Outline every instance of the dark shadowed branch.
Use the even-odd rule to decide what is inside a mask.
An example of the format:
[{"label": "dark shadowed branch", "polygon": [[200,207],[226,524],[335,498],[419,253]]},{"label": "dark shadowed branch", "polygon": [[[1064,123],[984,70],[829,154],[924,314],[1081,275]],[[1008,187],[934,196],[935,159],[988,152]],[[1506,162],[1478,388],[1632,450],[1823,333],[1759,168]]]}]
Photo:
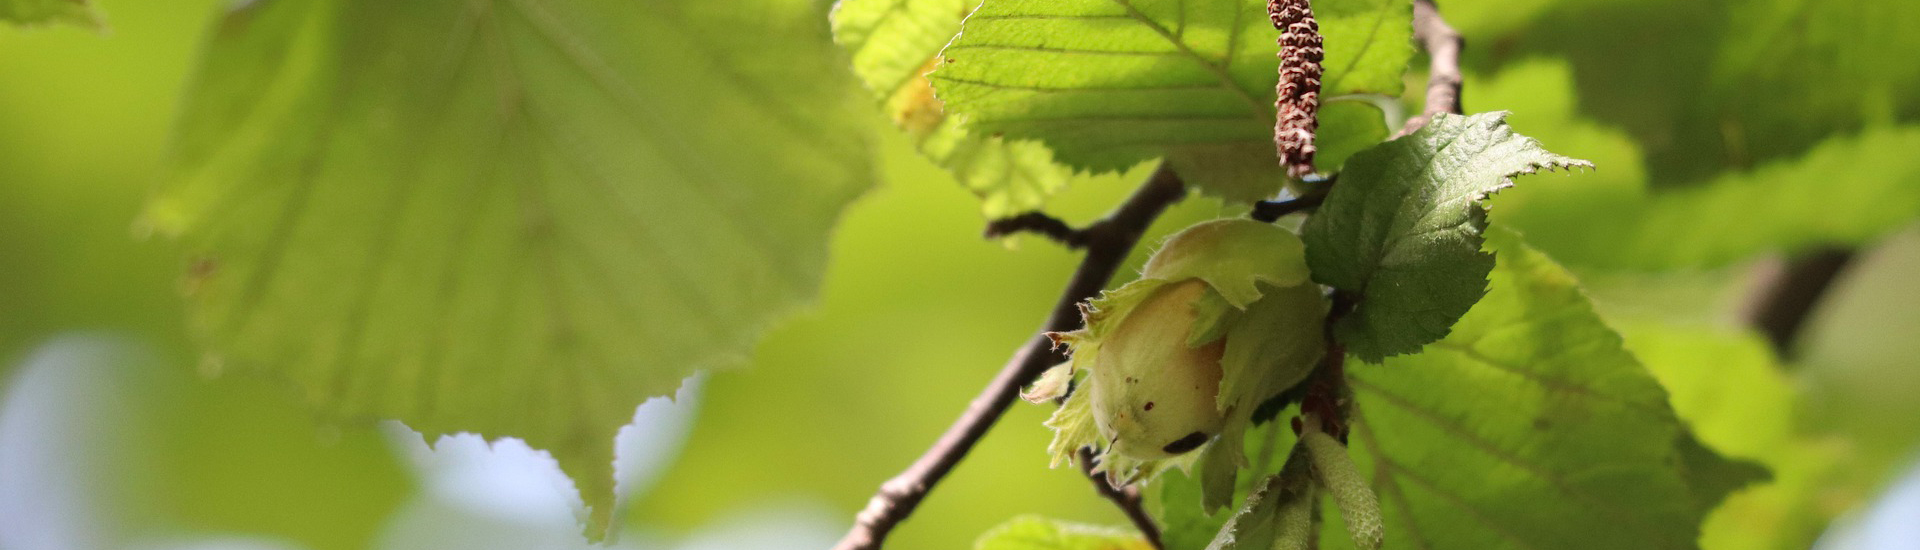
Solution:
[{"label": "dark shadowed branch", "polygon": [[[1065,359],[1044,334],[1035,334],[1005,365],[996,377],[971,402],[963,413],[922,456],[901,473],[884,483],[857,517],[848,534],[835,546],[836,550],[871,550],[880,548],[887,534],[910,514],[936,483],[951,471],[1008,408],[1022,388],[1049,367]],[[1149,227],[1167,207],[1185,196],[1185,185],[1169,167],[1163,164],[1139,189],[1111,214],[1080,232],[1085,234],[1085,256],[1039,332],[1061,332],[1077,329],[1081,322],[1078,304],[1097,295],[1105,287]],[[1137,514],[1128,508],[1129,518]],[[1127,501],[1117,501],[1127,508]]]},{"label": "dark shadowed branch", "polygon": [[1429,55],[1429,75],[1424,107],[1421,115],[1409,119],[1396,136],[1409,134],[1423,126],[1435,115],[1441,113],[1462,114],[1461,96],[1463,80],[1459,59],[1464,43],[1462,36],[1444,21],[1432,0],[1415,0],[1413,25],[1415,39]]},{"label": "dark shadowed branch", "polygon": [[1333,178],[1319,179],[1311,177],[1303,181],[1311,186],[1304,192],[1293,199],[1261,201],[1255,203],[1249,214],[1251,219],[1272,223],[1289,214],[1311,211],[1322,204],[1335,181]]},{"label": "dark shadowed branch", "polygon": [[1853,261],[1856,253],[1849,249],[1831,247],[1814,250],[1787,261],[1765,276],[1748,303],[1745,315],[1747,323],[1764,336],[1778,355],[1791,359],[1796,351],[1794,345],[1802,329],[1824,296]]},{"label": "dark shadowed branch", "polygon": [[1094,471],[1095,452],[1090,448],[1084,447],[1079,450],[1077,462],[1086,476],[1100,494],[1120,508],[1153,548],[1164,548],[1159,528],[1142,504],[1139,488],[1131,484],[1115,488],[1109,481],[1105,473]]},{"label": "dark shadowed branch", "polygon": [[1012,216],[995,219],[989,222],[983,233],[986,238],[999,238],[1021,233],[1035,233],[1072,248],[1080,248],[1085,246],[1089,237],[1087,232],[1073,228],[1065,222],[1040,211],[1032,211]]}]

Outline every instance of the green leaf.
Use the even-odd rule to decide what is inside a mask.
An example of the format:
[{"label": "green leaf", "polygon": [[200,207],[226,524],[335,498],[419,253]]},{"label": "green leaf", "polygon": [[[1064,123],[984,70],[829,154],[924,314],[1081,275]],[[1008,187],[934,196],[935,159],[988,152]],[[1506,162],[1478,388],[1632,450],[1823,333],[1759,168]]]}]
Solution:
[{"label": "green leaf", "polygon": [[1283,478],[1277,474],[1266,478],[1255,491],[1250,494],[1242,507],[1235,511],[1205,548],[1207,550],[1261,550],[1271,547],[1275,541],[1281,516],[1280,511],[1285,492]]},{"label": "green leaf", "polygon": [[1487,215],[1481,201],[1512,184],[1512,176],[1566,167],[1591,166],[1587,162],[1546,152],[1537,141],[1515,133],[1504,123],[1504,111],[1463,117],[1441,114],[1417,132],[1354,155],[1323,205],[1302,229],[1315,281],[1361,296],[1357,309],[1339,321],[1335,333],[1354,355],[1373,363],[1385,357],[1413,352],[1447,334],[1450,327],[1479,300],[1494,262],[1490,254],[1480,251]]},{"label": "green leaf", "polygon": [[[950,111],[967,117],[974,131],[1044,141],[1063,163],[1094,171],[1119,170],[1153,158],[1166,157],[1187,181],[1226,199],[1246,201],[1270,197],[1286,178],[1276,161],[1272,139],[1277,63],[1274,31],[1261,3],[1238,0],[987,0],[967,21],[931,78]],[[1326,52],[1320,146],[1323,163],[1331,167],[1360,146],[1385,136],[1378,109],[1365,102],[1335,101],[1336,96],[1365,93],[1398,95],[1410,47],[1410,4],[1393,0],[1324,0],[1315,4]]]},{"label": "green leaf", "polygon": [[1239,471],[1249,465],[1244,454],[1245,436],[1251,423],[1246,416],[1235,414],[1227,418],[1220,434],[1207,447],[1194,467],[1194,473],[1200,481],[1201,493],[1201,508],[1204,513],[1211,513],[1225,509],[1231,504],[1235,495]]},{"label": "green leaf", "polygon": [[[1208,449],[1209,456],[1219,451],[1230,433],[1242,443],[1242,458],[1227,473],[1236,474],[1232,480],[1221,480],[1222,473],[1207,469],[1216,466],[1208,456],[1196,463],[1194,471],[1182,472],[1177,469],[1162,474],[1146,485],[1144,502],[1162,529],[1162,541],[1167,550],[1202,550],[1210,543],[1240,507],[1223,507],[1241,502],[1263,485],[1267,476],[1279,473],[1297,441],[1288,423],[1283,421],[1254,426],[1230,426]],[[1230,493],[1216,506],[1209,493],[1220,489],[1207,485],[1231,481]]]},{"label": "green leaf", "polygon": [[[1702,327],[1643,321],[1621,325],[1628,346],[1669,391],[1675,411],[1698,433],[1700,441],[1694,446],[1764,463],[1772,479],[1730,496],[1704,523],[1700,546],[1709,550],[1809,548],[1834,517],[1853,506],[1843,494],[1870,495],[1875,489],[1847,484],[1837,473],[1866,467],[1853,444],[1839,444],[1828,434],[1805,433],[1797,426],[1807,422],[1804,397],[1765,343],[1756,336]],[[1708,478],[1701,481],[1726,484],[1725,480]]]},{"label": "green leaf", "polygon": [[1877,0],[1786,0],[1763,2],[1669,2],[1656,0],[1558,1],[1559,5],[1524,25],[1516,36],[1489,36],[1483,43],[1503,43],[1514,60],[1547,55],[1564,56],[1577,71],[1580,110],[1607,124],[1628,130],[1646,150],[1648,169],[1665,185],[1705,181],[1725,169],[1747,167],[1801,155],[1830,136],[1851,134],[1878,124],[1920,122],[1920,64],[1911,63],[1903,52],[1920,51],[1920,34],[1912,33],[1910,22],[1920,20],[1920,3]]},{"label": "green leaf", "polygon": [[1295,459],[1290,459],[1288,468],[1283,473],[1267,477],[1247,498],[1244,504],[1226,523],[1207,546],[1205,550],[1267,550],[1271,548],[1283,548],[1281,541],[1290,539],[1305,540],[1298,537],[1311,527],[1311,515],[1314,498],[1313,486],[1304,467],[1295,466]]},{"label": "green leaf", "polygon": [[6,21],[21,25],[59,24],[71,24],[98,30],[105,30],[105,23],[98,11],[93,8],[88,0],[0,0],[0,21]]},{"label": "green leaf", "polygon": [[1167,550],[1203,550],[1225,523],[1237,510],[1233,509],[1209,510],[1204,503],[1205,482],[1198,478],[1205,472],[1182,473],[1176,470],[1155,478],[1147,488],[1158,495],[1146,501],[1162,532],[1162,541]]},{"label": "green leaf", "polygon": [[1000,217],[1038,208],[1046,199],[1066,185],[1072,170],[1053,162],[1051,153],[1040,143],[1008,140],[971,132],[960,118],[949,116],[925,74],[934,67],[940,50],[960,32],[962,20],[980,0],[843,0],[835,4],[831,16],[834,38],[851,54],[854,71],[877,96],[891,121],[914,140],[922,154],[954,175],[961,184],[980,198],[987,217]]},{"label": "green leaf", "polygon": [[1136,533],[1123,529],[1095,526],[1062,521],[1029,515],[1015,518],[994,528],[981,536],[972,547],[976,550],[1151,550],[1152,546]]},{"label": "green leaf", "polygon": [[695,370],[737,364],[764,328],[816,294],[829,232],[842,208],[870,185],[860,125],[852,122],[849,83],[811,1],[790,0],[742,8],[714,3],[508,0],[489,3],[280,0],[251,3],[227,13],[207,47],[179,126],[174,170],[145,217],[159,231],[178,236],[190,253],[191,320],[208,348],[208,369],[263,372],[289,381],[301,400],[335,418],[397,418],[430,436],[461,431],[520,438],[552,452],[591,508],[590,534],[604,529],[613,510],[612,447],[615,432],[647,397],[669,394]]},{"label": "green leaf", "polygon": [[1856,136],[1831,139],[1798,158],[1782,160],[1749,172],[1729,173],[1698,186],[1645,193],[1568,194],[1531,202],[1511,220],[1567,264],[1586,267],[1641,270],[1714,267],[1773,252],[1792,253],[1827,244],[1869,242],[1920,218],[1920,155],[1920,125],[1873,129]]},{"label": "green leaf", "polygon": [[[1390,358],[1381,366],[1355,364],[1347,370],[1354,390],[1355,430],[1349,441],[1357,463],[1371,478],[1386,517],[1386,548],[1593,549],[1644,548],[1694,548],[1702,519],[1730,488],[1694,485],[1696,473],[1741,465],[1681,444],[1689,435],[1668,404],[1668,395],[1595,313],[1570,274],[1508,232],[1489,232],[1490,246],[1499,253],[1489,293],[1445,338],[1416,355]],[[1345,533],[1323,533],[1322,548],[1349,548]]]}]

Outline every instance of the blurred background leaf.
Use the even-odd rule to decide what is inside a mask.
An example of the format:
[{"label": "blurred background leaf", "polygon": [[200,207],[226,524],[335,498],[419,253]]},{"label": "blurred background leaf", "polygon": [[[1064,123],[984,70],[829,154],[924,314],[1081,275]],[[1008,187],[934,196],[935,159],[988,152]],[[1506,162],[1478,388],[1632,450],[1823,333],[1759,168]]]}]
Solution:
[{"label": "blurred background leaf", "polygon": [[22,25],[33,25],[58,23],[71,24],[99,30],[105,30],[104,20],[87,0],[0,0],[0,20]]},{"label": "blurred background leaf", "polygon": [[[1564,57],[1576,70],[1579,111],[1599,121],[1625,129],[1645,148],[1648,166],[1662,175],[1659,185],[1681,185],[1707,179],[1728,168],[1747,169],[1772,160],[1802,155],[1830,135],[1854,133],[1873,126],[1920,118],[1920,68],[1886,56],[1887,51],[1911,51],[1920,45],[1909,24],[1920,17],[1920,4],[1879,0],[1773,0],[1756,2],[1713,0],[1680,4],[1650,0],[1546,0],[1522,2],[1517,10],[1504,3],[1467,0],[1448,4],[1449,17],[1467,29],[1491,31],[1474,35],[1469,54],[1476,68],[1491,68],[1541,55]],[[1475,15],[1505,20],[1489,24]]]},{"label": "blurred background leaf", "polygon": [[1009,521],[982,535],[974,546],[975,550],[1150,550],[1154,547],[1135,533],[1126,530],[1070,523],[1033,516],[1024,516]]},{"label": "blurred background leaf", "polygon": [[886,115],[915,142],[921,153],[953,174],[960,183],[980,198],[983,213],[989,218],[1003,217],[1038,208],[1069,183],[1073,171],[1054,162],[1048,149],[1039,143],[978,134],[964,128],[962,118],[949,116],[925,74],[937,65],[937,55],[959,32],[962,20],[980,4],[975,0],[848,0],[835,3],[831,16],[835,40],[847,49],[855,72],[878,97]]},{"label": "blurred background leaf", "polygon": [[191,325],[205,340],[208,370],[261,371],[294,383],[300,402],[345,419],[394,418],[432,436],[463,431],[517,437],[552,453],[586,498],[590,533],[603,532],[613,513],[612,435],[645,397],[668,394],[697,369],[734,366],[764,328],[813,296],[824,269],[827,235],[844,207],[871,183],[862,119],[849,100],[852,85],[838,55],[818,14],[806,1],[778,0],[722,7],[704,3],[534,2],[342,2],[281,0],[234,6],[217,24],[181,112],[173,170],[143,219],[187,248]]}]

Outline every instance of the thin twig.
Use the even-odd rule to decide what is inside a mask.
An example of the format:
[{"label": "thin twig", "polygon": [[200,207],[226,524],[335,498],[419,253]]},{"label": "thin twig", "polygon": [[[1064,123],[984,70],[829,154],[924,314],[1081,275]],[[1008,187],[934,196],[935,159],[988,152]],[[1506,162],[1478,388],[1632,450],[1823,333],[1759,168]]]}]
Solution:
[{"label": "thin twig", "polygon": [[1423,126],[1435,115],[1441,113],[1462,114],[1461,96],[1463,80],[1459,59],[1464,43],[1463,37],[1442,18],[1433,0],[1415,0],[1413,8],[1413,35],[1429,56],[1429,75],[1425,104],[1421,115],[1409,119],[1395,137],[1409,134]]},{"label": "thin twig", "polygon": [[1070,248],[1081,248],[1086,245],[1089,237],[1088,232],[1074,228],[1065,222],[1040,211],[1032,211],[990,221],[984,231],[984,238],[998,238],[1026,232],[1039,234]]},{"label": "thin twig", "polygon": [[1111,484],[1104,473],[1094,471],[1094,453],[1091,448],[1083,447],[1078,452],[1078,460],[1083,472],[1100,494],[1121,509],[1152,547],[1157,549],[1164,548],[1159,528],[1142,504],[1139,488],[1135,485],[1129,484],[1118,488]]},{"label": "thin twig", "polygon": [[1310,177],[1302,181],[1311,185],[1306,192],[1294,198],[1286,200],[1260,201],[1255,203],[1248,216],[1254,220],[1271,223],[1287,215],[1315,209],[1323,203],[1335,182],[1334,178],[1318,179]]},{"label": "thin twig", "polygon": [[1325,195],[1312,195],[1287,200],[1271,201],[1262,201],[1255,203],[1250,215],[1251,219],[1271,223],[1287,215],[1317,208],[1325,200]]},{"label": "thin twig", "polygon": [[1748,303],[1745,313],[1746,321],[1766,338],[1777,354],[1784,358],[1792,358],[1796,351],[1795,344],[1800,332],[1824,296],[1855,258],[1855,251],[1843,248],[1830,247],[1812,251],[1788,261],[1766,277]]},{"label": "thin twig", "polygon": [[1022,388],[1049,367],[1065,359],[1043,333],[1071,331],[1081,325],[1079,303],[1096,296],[1118,270],[1149,226],[1168,206],[1186,196],[1185,185],[1167,165],[1163,164],[1144,185],[1107,217],[1083,230],[1087,235],[1086,254],[1040,331],[1017,351],[993,380],[969,404],[966,410],[918,460],[901,473],[884,483],[857,517],[854,525],[834,549],[839,550],[874,550],[880,548],[887,534],[910,514],[936,483],[951,471],[1006,410]]}]

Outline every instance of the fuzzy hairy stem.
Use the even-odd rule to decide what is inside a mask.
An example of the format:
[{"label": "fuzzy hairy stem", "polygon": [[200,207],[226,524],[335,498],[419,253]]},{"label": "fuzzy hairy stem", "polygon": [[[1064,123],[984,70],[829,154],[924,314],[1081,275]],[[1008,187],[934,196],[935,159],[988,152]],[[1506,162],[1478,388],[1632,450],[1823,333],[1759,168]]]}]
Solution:
[{"label": "fuzzy hairy stem", "polygon": [[[1167,207],[1186,196],[1185,184],[1165,163],[1139,189],[1111,214],[1081,231],[1086,237],[1084,248],[1087,252],[1039,333],[1021,347],[959,417],[922,456],[901,473],[885,482],[856,517],[854,525],[834,549],[839,550],[872,550],[880,548],[892,529],[907,518],[931,489],[957,465],[1018,396],[1020,389],[1053,365],[1066,359],[1043,333],[1072,331],[1080,327],[1081,317],[1078,304],[1097,295],[1113,277],[1148,228]],[[1143,512],[1133,511],[1139,500],[1116,500],[1130,517],[1145,517]]]}]

